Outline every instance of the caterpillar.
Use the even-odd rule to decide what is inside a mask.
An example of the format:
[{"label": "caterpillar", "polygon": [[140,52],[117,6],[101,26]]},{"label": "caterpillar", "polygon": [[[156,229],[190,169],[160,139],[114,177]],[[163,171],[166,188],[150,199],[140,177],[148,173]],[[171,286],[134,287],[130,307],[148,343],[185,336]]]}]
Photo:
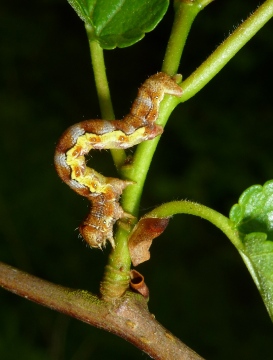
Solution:
[{"label": "caterpillar", "polygon": [[125,212],[119,203],[119,199],[124,189],[133,182],[105,176],[86,166],[85,156],[92,149],[126,149],[162,134],[163,128],[155,123],[159,113],[159,106],[165,94],[181,96],[183,89],[175,82],[176,77],[172,78],[161,71],[146,80],[139,89],[137,96],[133,103],[129,114],[121,120],[114,120],[108,121],[99,119],[82,121],[68,128],[60,138],[57,144],[54,157],[55,168],[60,178],[76,192],[91,201],[90,213],[79,227],[79,232],[88,244],[94,248],[102,248],[108,239],[114,249],[113,227],[116,221],[122,218],[132,218],[132,215]]}]

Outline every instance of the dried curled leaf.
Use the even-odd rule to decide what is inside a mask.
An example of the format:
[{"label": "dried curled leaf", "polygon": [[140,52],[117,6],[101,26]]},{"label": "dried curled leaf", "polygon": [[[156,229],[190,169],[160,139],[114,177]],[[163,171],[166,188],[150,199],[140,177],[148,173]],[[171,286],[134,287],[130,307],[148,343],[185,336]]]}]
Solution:
[{"label": "dried curled leaf", "polygon": [[130,283],[130,287],[135,291],[141,294],[144,298],[148,299],[149,297],[149,290],[146,284],[145,283],[143,275],[141,274],[137,271],[133,269],[130,273],[131,280]]},{"label": "dried curled leaf", "polygon": [[153,239],[159,236],[166,228],[169,222],[169,218],[147,218],[143,217],[138,223],[135,227],[129,240],[128,246],[132,262],[135,267],[141,263],[150,259],[150,254],[149,249],[152,243]]}]

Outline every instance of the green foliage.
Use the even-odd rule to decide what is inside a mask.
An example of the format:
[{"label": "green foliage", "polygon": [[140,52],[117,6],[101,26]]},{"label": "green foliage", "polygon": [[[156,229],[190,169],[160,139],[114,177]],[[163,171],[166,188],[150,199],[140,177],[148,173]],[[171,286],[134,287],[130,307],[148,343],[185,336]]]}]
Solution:
[{"label": "green foliage", "polygon": [[270,316],[273,321],[273,301],[272,303],[273,292],[273,242],[267,238],[267,235],[263,233],[252,233],[245,236],[245,249],[244,253],[247,257],[247,259],[244,259],[261,294]]},{"label": "green foliage", "polygon": [[102,48],[107,49],[112,49],[116,47],[126,47],[131,45],[142,39],[146,32],[152,31],[160,21],[167,10],[169,4],[169,0],[125,0],[127,1],[115,0],[108,1],[102,0],[67,0],[70,4],[85,23],[88,29],[89,40],[97,40]]},{"label": "green foliage", "polygon": [[265,233],[268,240],[273,240],[273,180],[265,182],[264,186],[258,185],[252,186],[245,190],[239,199],[239,202],[231,208],[230,214],[230,218],[234,223],[239,232],[242,241],[246,243],[247,241],[246,236],[254,232],[260,232]]},{"label": "green foliage", "polygon": [[264,186],[258,185],[250,186],[241,196],[238,203],[231,208],[230,214],[230,218],[234,223],[241,239],[245,245],[245,249],[242,256],[245,261],[262,296],[271,317],[273,320],[273,305],[272,301],[273,293],[273,219],[273,180],[265,182]]}]

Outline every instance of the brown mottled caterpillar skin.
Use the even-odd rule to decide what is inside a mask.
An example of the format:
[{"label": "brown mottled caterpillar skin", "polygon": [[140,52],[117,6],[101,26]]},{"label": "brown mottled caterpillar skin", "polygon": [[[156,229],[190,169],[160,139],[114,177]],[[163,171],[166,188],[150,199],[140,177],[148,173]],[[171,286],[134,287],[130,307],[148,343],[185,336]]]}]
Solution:
[{"label": "brown mottled caterpillar skin", "polygon": [[176,96],[181,96],[182,90],[175,80],[164,73],[160,72],[147,79],[140,88],[129,114],[122,120],[86,120],[69,127],[62,135],[56,147],[54,161],[57,172],[61,179],[79,194],[91,200],[91,211],[79,228],[80,233],[91,247],[100,248],[109,240],[112,246],[115,246],[113,235],[113,225],[119,218],[133,217],[124,211],[119,203],[120,196],[125,188],[132,182],[115,178],[105,177],[94,170],[86,166],[85,156],[92,149],[126,149],[147,140],[152,139],[163,132],[163,128],[155,123],[158,117],[159,107],[165,93]]}]

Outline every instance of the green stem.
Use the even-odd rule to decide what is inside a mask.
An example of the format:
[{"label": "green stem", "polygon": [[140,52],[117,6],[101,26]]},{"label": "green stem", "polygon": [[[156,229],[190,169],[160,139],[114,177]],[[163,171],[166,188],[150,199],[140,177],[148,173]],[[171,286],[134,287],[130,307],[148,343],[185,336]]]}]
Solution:
[{"label": "green stem", "polygon": [[[159,136],[153,140],[144,142],[138,146],[133,159],[133,163],[128,166],[124,166],[121,170],[122,176],[135,182],[135,185],[127,187],[123,193],[122,202],[122,206],[125,211],[136,216],[138,215],[139,204],[144,184],[150,164],[160,138]],[[197,1],[194,6],[184,3],[175,6],[176,12],[175,21],[168,46],[166,52],[165,61],[162,70],[170,74],[176,73],[186,39],[192,23],[197,14],[202,7],[196,5]],[[130,268],[130,257],[127,245],[128,231],[119,228],[115,236],[116,244],[116,249],[110,256],[110,260],[111,268],[109,267],[109,274],[106,274],[101,286],[101,292],[106,299],[109,292],[109,284],[113,289],[114,283],[118,279],[117,271],[123,259],[124,279],[126,281],[126,275]],[[174,107],[168,105],[170,99],[167,95],[161,105],[160,114],[157,123],[164,126]],[[111,269],[114,276],[110,283],[110,277]],[[125,285],[125,281],[119,288],[120,291],[123,285]],[[185,28],[185,19],[187,25]]]},{"label": "green stem", "polygon": [[[130,275],[129,272],[131,263],[127,245],[127,233],[121,229],[118,232],[115,251],[110,254],[101,285],[101,293],[104,299],[110,299],[119,297],[127,290],[130,279]],[[88,37],[95,80],[101,111],[103,119],[114,119],[114,113],[107,79],[104,59],[103,50],[97,41],[92,40],[92,31],[87,24],[86,29]],[[116,168],[119,169],[124,162],[126,155],[124,150],[114,149],[111,152]]]},{"label": "green stem", "polygon": [[[94,75],[97,92],[101,111],[102,118],[107,120],[111,120],[115,118],[111,98],[106,72],[103,50],[100,46],[98,42],[92,39],[92,30],[89,25],[85,25],[86,28],[89,44]],[[126,157],[125,151],[120,149],[112,149],[111,152],[113,159],[115,165],[118,170],[123,163]]]},{"label": "green stem", "polygon": [[[126,188],[123,194],[122,201],[122,205],[124,210],[136,216],[138,215],[139,204],[142,192],[142,191],[152,158],[155,151],[158,143],[160,139],[160,135],[152,140],[146,141],[138,145],[134,155],[133,164],[127,167],[123,167],[121,171],[124,176],[129,179],[134,181],[135,185]],[[157,119],[157,123],[164,126],[173,110],[174,106],[172,104],[172,96],[166,96],[162,102],[160,107],[159,118]]]},{"label": "green stem", "polygon": [[217,227],[228,237],[235,247],[239,250],[243,250],[244,247],[238,235],[238,231],[233,228],[231,220],[226,217],[218,212],[201,204],[195,203],[188,201],[175,201],[164,204],[156,208],[149,213],[145,214],[145,218],[153,217],[164,218],[172,216],[179,213],[188,214],[198,216],[209,221]]},{"label": "green stem", "polygon": [[[144,184],[151,161],[160,137],[158,137],[153,140],[144,142],[139,145],[134,155],[133,163],[129,166],[124,166],[121,170],[121,174],[126,178],[135,182],[135,185],[127,187],[123,193],[122,204],[124,210],[136,216],[138,215],[139,204]],[[170,74],[176,73],[188,32],[190,28],[191,24],[199,10],[198,7],[183,6],[183,11],[181,11],[180,6],[176,6],[176,12],[175,23],[173,27],[169,43],[166,52],[165,61],[162,70]],[[115,269],[117,269],[119,265],[119,259],[123,258],[125,271],[129,271],[130,265],[130,258],[129,251],[126,255],[128,232],[119,229],[116,234],[116,243],[117,245],[115,251],[111,256],[110,262]],[[166,97],[161,105],[160,116],[157,122],[163,126],[166,124],[167,120],[173,109],[173,107],[168,106],[168,100],[171,97]],[[187,18],[187,31],[184,31],[183,19]],[[109,284],[105,281],[103,281],[102,287]],[[182,44],[176,48],[175,44],[180,44]],[[170,66],[176,64],[176,68]],[[187,15],[188,12],[192,15]],[[173,52],[175,52],[173,57]]]},{"label": "green stem", "polygon": [[101,282],[100,291],[103,299],[108,301],[120,297],[125,293],[129,286],[130,278],[131,259],[130,256],[127,242],[128,238],[128,231],[120,226],[119,226],[116,232],[115,237],[116,246],[114,250],[110,253],[107,266],[106,266],[103,278]]},{"label": "green stem", "polygon": [[163,62],[162,71],[170,75],[173,75],[177,73],[181,58],[184,47],[190,30],[193,22],[198,13],[207,5],[214,0],[198,0],[194,1],[184,0],[174,0],[174,6],[175,14],[174,21],[171,33]]},{"label": "green stem", "polygon": [[185,102],[196,94],[224,67],[245,44],[269,21],[273,15],[273,0],[267,0],[245,21],[216,49],[206,61],[202,63],[200,67],[184,81],[182,85],[183,91],[183,95],[180,100],[176,99],[173,99],[174,103]]},{"label": "green stem", "polygon": [[[172,75],[176,73],[179,65],[183,49],[191,26],[196,16],[205,6],[209,4],[212,0],[197,0],[193,1],[185,0],[176,0],[174,5],[175,11],[175,17],[174,22],[163,63],[162,71]],[[133,164],[122,168],[121,172],[123,176],[135,182],[135,186],[130,186],[124,191],[122,199],[122,205],[125,210],[126,211],[137,216],[138,212],[139,204],[143,188],[152,158],[158,144],[160,137],[155,138],[155,139],[141,143],[137,148],[134,155]],[[156,122],[164,127],[171,113],[175,106],[171,101],[172,97],[166,95],[160,106],[160,115]]]},{"label": "green stem", "polygon": [[[93,70],[94,74],[95,81],[101,112],[102,118],[110,120],[115,118],[111,98],[110,92],[107,79],[103,50],[97,41],[93,40],[88,37]],[[89,35],[89,27],[87,24],[86,27],[87,35]]]},{"label": "green stem", "polygon": [[[179,65],[182,53],[191,25],[199,11],[200,11],[213,0],[204,0],[190,1],[186,0],[180,1],[181,0],[175,2],[175,15],[174,24],[172,29],[163,64],[162,71],[172,75],[176,73]],[[136,216],[138,215],[139,204],[147,174],[160,137],[158,137],[152,140],[139,144],[134,155],[133,164],[126,166],[121,169],[121,174],[125,177],[135,182],[135,185],[127,187],[123,193],[122,204],[124,210]],[[160,111],[160,115],[156,122],[164,127],[168,119],[175,106],[176,105],[172,105],[170,96],[166,96],[161,104]],[[125,242],[124,233],[118,233],[116,237],[117,242]]]}]

